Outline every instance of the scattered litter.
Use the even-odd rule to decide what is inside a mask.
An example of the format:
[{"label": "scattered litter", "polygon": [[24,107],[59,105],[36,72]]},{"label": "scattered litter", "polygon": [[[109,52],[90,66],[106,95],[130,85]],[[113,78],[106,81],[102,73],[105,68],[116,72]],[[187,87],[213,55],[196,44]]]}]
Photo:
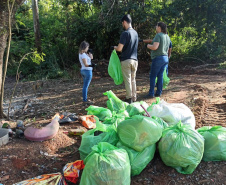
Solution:
[{"label": "scattered litter", "polygon": [[4,123],[2,126],[2,128],[6,128],[9,129],[10,127],[11,126],[7,123]]},{"label": "scattered litter", "polygon": [[24,134],[24,131],[20,129],[16,129],[15,136],[18,138],[23,138]]},{"label": "scattered litter", "polygon": [[59,124],[68,123],[70,123],[78,120],[78,115],[77,117],[75,113],[65,112],[60,116]]},{"label": "scattered litter", "polygon": [[87,130],[87,129],[83,127],[78,127],[75,129],[71,129],[68,131],[64,131],[62,132],[70,136],[78,136],[83,134],[88,131]]},{"label": "scattered litter", "polygon": [[64,177],[60,174],[62,173],[55,173],[51,174],[46,174],[38,176],[34,178],[30,179],[14,184],[15,185],[21,185],[38,184],[53,184],[62,185],[66,185],[66,183]]},{"label": "scattered litter", "polygon": [[4,128],[0,128],[0,146],[7,144],[9,141],[9,134],[8,136],[9,130]]},{"label": "scattered litter", "polygon": [[19,129],[23,129],[24,128],[24,124],[22,120],[18,120],[17,123],[16,127]]},{"label": "scattered litter", "polygon": [[50,155],[46,152],[40,151],[41,156],[42,155],[48,156]]},{"label": "scattered litter", "polygon": [[89,129],[97,128],[96,127],[96,123],[95,116],[93,115],[86,115],[82,116],[79,116],[79,122],[85,127]]},{"label": "scattered litter", "polygon": [[[20,182],[13,184],[16,185],[21,185],[38,184],[46,184],[63,185],[67,185],[65,179],[71,182],[75,183],[78,181],[79,175],[80,169],[81,171],[84,167],[84,164],[82,160],[77,160],[77,161],[70,163],[66,164],[63,169],[64,176],[60,172],[51,174],[46,174],[42,175]],[[22,171],[22,173],[28,173],[23,171]],[[41,165],[40,167],[42,167]]]},{"label": "scattered litter", "polygon": [[70,163],[66,164],[63,168],[63,171],[65,179],[73,183],[76,183],[78,180],[79,174],[82,169],[84,169],[85,166],[82,160],[77,160],[77,161]]}]

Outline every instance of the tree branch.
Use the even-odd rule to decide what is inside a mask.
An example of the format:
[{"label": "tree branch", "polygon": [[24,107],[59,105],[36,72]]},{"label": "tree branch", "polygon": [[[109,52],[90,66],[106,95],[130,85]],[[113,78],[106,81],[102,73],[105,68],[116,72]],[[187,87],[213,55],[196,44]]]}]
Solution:
[{"label": "tree branch", "polygon": [[114,0],[109,10],[106,15],[107,17],[108,15],[113,8],[114,4],[115,4],[115,0]]},{"label": "tree branch", "polygon": [[16,88],[17,85],[19,81],[19,76],[21,72],[19,72],[19,69],[22,62],[26,56],[32,53],[33,53],[35,52],[32,52],[25,54],[20,61],[17,69],[16,78],[16,83],[13,90],[10,100],[8,108],[8,114],[7,118],[9,121],[9,111],[11,107],[12,98],[13,98]]}]

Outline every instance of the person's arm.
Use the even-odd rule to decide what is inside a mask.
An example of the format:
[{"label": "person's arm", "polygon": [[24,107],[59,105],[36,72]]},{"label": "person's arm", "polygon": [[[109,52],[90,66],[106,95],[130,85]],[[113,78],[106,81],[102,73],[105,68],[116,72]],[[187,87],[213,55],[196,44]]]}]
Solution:
[{"label": "person's arm", "polygon": [[143,42],[146,43],[152,43],[153,40],[151,39],[144,39]]},{"label": "person's arm", "polygon": [[118,46],[114,46],[114,49],[118,52],[122,52],[123,48],[127,41],[128,33],[124,32],[123,32],[120,37],[119,43]]},{"label": "person's arm", "polygon": [[124,46],[123,44],[119,43],[118,46],[114,46],[114,49],[119,52],[122,52],[122,50]]},{"label": "person's arm", "polygon": [[168,58],[172,57],[171,56],[172,46],[172,42],[170,40],[170,43],[168,51]]},{"label": "person's arm", "polygon": [[86,58],[83,58],[82,60],[84,65],[86,66],[84,67],[89,67],[89,64],[88,66]]},{"label": "person's arm", "polygon": [[168,58],[172,57],[171,56],[171,54],[172,48],[169,48],[168,51]]},{"label": "person's arm", "polygon": [[159,42],[154,42],[152,45],[148,44],[147,47],[148,49],[153,50],[157,50],[159,46]]},{"label": "person's arm", "polygon": [[82,60],[86,68],[87,67],[95,67],[97,65],[93,63],[90,64],[92,65],[88,65],[87,62],[86,58],[83,58]]}]

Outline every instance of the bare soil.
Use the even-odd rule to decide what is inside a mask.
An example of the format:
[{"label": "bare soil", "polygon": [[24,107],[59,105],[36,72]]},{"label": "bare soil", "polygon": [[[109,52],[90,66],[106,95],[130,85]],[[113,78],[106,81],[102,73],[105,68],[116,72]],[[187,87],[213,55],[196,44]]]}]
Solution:
[{"label": "bare soil", "polygon": [[[80,159],[78,150],[81,140],[80,136],[69,137],[62,132],[81,125],[77,122],[61,124],[58,134],[53,139],[42,142],[32,142],[22,138],[11,137],[9,143],[0,148],[0,184],[8,185],[43,174],[49,173],[62,172],[62,168],[66,164]],[[206,125],[220,125],[226,127],[226,70],[212,69],[204,68],[197,70],[184,70],[179,72],[170,70],[169,76],[171,80],[168,88],[164,90],[161,98],[170,103],[183,103],[189,107],[193,112],[196,118],[196,129]],[[54,80],[42,81],[41,86],[39,82],[19,82],[16,89],[12,102],[10,115],[12,119],[8,122],[11,126],[11,128],[15,128],[17,120],[23,120],[25,125],[35,124],[40,125],[45,124],[50,122],[52,117],[58,112],[70,112],[79,115],[86,115],[85,107],[82,103],[82,81],[79,74],[75,74],[74,80]],[[201,162],[192,175],[182,175],[172,168],[164,165],[157,151],[155,157],[142,172],[139,176],[132,177],[131,184],[134,185],[153,184],[157,185],[196,184],[211,184],[222,185],[226,184],[226,161],[218,162]],[[110,89],[121,99],[125,99],[125,92],[124,85],[116,86],[113,81],[107,74],[105,70],[95,72],[93,79],[89,88],[89,96],[95,103],[98,106],[106,107],[107,97],[102,94]],[[142,71],[139,69],[137,75],[137,85],[138,101],[143,100],[143,96],[147,94],[149,89],[149,81],[148,66],[144,66]],[[7,107],[15,85],[15,80],[8,78],[5,85],[5,106]],[[154,99],[144,100],[150,104],[156,100]],[[7,121],[1,120],[1,124]]]}]

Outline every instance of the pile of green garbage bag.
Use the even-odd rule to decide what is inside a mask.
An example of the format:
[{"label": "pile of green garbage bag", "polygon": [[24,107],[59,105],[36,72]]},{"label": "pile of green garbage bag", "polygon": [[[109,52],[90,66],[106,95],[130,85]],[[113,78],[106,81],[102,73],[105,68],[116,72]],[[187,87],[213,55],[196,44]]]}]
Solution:
[{"label": "pile of green garbage bag", "polygon": [[131,168],[128,154],[127,154],[126,150],[118,148],[108,143],[104,142],[100,142],[99,144],[92,147],[92,151],[87,157],[84,162],[85,163],[85,167],[83,171],[80,183],[80,185],[130,185],[131,178],[130,177],[131,172]]},{"label": "pile of green garbage bag", "polygon": [[[203,156],[204,150],[204,138],[193,128],[195,124],[184,124],[180,121],[172,124],[170,120],[168,124],[167,120],[172,118],[174,122],[178,119],[183,118],[186,120],[187,116],[182,116],[184,108],[182,105],[167,104],[159,99],[150,106],[144,101],[129,104],[121,100],[110,90],[104,93],[108,98],[107,103],[107,108],[95,106],[91,106],[87,108],[88,114],[92,114],[98,117],[101,120],[96,119],[96,128],[88,131],[82,137],[81,145],[79,149],[81,159],[85,160],[86,165],[82,179],[82,184],[126,184],[130,182],[127,175],[123,179],[123,173],[119,171],[114,171],[116,163],[121,165],[120,159],[114,157],[110,159],[105,156],[111,155],[111,152],[121,148],[128,155],[127,166],[129,162],[130,170],[130,176],[139,175],[142,171],[153,158],[156,150],[157,144],[162,161],[168,166],[175,168],[179,173],[186,174],[191,174],[199,164]],[[174,111],[170,114],[165,112],[171,107],[176,110],[180,108],[179,115]],[[157,111],[160,112],[161,106],[166,109],[162,117],[157,115]],[[147,114],[151,117],[143,116]],[[109,170],[113,167],[113,171]],[[90,178],[87,174],[91,174]],[[116,175],[117,179],[115,180]]]},{"label": "pile of green garbage bag", "polygon": [[179,173],[186,174],[191,174],[196,168],[200,162],[203,156],[204,148],[204,138],[195,130],[190,126],[188,125],[184,125],[183,123],[179,122],[178,124],[168,127],[163,131],[162,137],[160,141],[158,146],[160,155],[163,162],[168,166],[170,166],[176,169]]},{"label": "pile of green garbage bag", "polygon": [[226,161],[226,128],[221,126],[206,126],[199,128],[197,131],[203,136],[205,140],[204,147],[204,152],[203,159],[201,160],[208,161]]}]

